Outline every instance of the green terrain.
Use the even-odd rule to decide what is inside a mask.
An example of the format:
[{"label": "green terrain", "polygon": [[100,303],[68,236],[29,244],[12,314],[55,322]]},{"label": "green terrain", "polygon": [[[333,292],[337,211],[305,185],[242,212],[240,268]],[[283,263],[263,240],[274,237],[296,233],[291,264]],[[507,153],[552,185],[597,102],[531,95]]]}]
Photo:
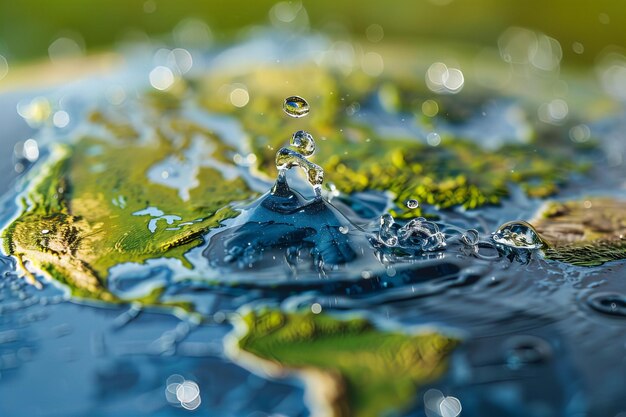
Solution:
[{"label": "green terrain", "polygon": [[[295,130],[307,130],[317,141],[316,153],[310,160],[324,167],[326,183],[334,183],[338,190],[348,193],[370,189],[393,192],[398,208],[393,214],[409,218],[420,214],[420,209],[407,211],[403,202],[410,198],[441,208],[457,206],[472,209],[488,204],[496,204],[509,194],[509,184],[517,184],[532,197],[545,197],[555,194],[568,179],[570,172],[587,170],[588,164],[574,161],[578,145],[551,132],[533,131],[531,119],[524,122],[533,133],[527,143],[514,142],[506,143],[510,138],[503,136],[503,143],[498,149],[486,149],[465,137],[442,135],[441,145],[433,146],[415,138],[409,127],[416,124],[426,131],[437,131],[437,122],[445,118],[464,124],[470,116],[468,109],[479,107],[484,102],[479,98],[434,96],[423,87],[399,73],[396,79],[386,81],[372,78],[358,72],[349,76],[304,65],[298,68],[262,67],[233,79],[228,75],[215,75],[201,82],[201,105],[211,111],[232,114],[252,136],[251,147],[256,155],[259,171],[273,179],[277,173],[274,163],[276,151],[287,143]],[[380,133],[369,119],[359,117],[358,109],[373,101],[379,101],[383,109],[375,110],[377,117],[388,118],[407,129],[392,133]],[[234,81],[246,84],[251,96],[250,103],[243,108],[234,108],[225,97],[208,93]],[[283,99],[295,92],[306,98],[311,105],[311,112],[307,117],[294,121],[278,110]],[[436,102],[440,112],[432,118],[422,115],[422,104],[428,100]],[[288,85],[280,81],[290,79]]]},{"label": "green terrain", "polygon": [[[110,267],[125,262],[142,263],[149,259],[165,257],[173,258],[190,267],[183,254],[203,241],[202,235],[222,221],[238,213],[228,206],[233,201],[246,199],[254,195],[240,178],[226,179],[216,168],[202,167],[197,172],[198,185],[190,190],[186,201],[180,197],[177,189],[149,181],[147,175],[149,168],[167,157],[186,158],[184,152],[193,137],[199,135],[203,140],[213,144],[213,152],[202,157],[224,159],[231,151],[211,134],[194,124],[168,117],[153,134],[143,137],[129,124],[114,123],[101,114],[94,114],[91,121],[112,132],[109,138],[85,137],[72,146],[59,145],[53,148],[52,154],[33,181],[22,202],[23,212],[3,231],[4,249],[22,264],[27,263],[70,287],[73,296],[106,301],[122,301],[106,290],[106,279]],[[155,214],[136,215],[149,207],[155,207]],[[153,294],[143,301],[157,303]],[[152,220],[155,231],[148,229]],[[159,215],[175,217],[157,219]]]},{"label": "green terrain", "polygon": [[605,197],[592,197],[587,199],[562,202],[550,202],[546,204],[539,217],[532,223],[549,246],[545,251],[547,258],[580,266],[596,266],[607,262],[626,258],[626,201]]},{"label": "green terrain", "polygon": [[[367,417],[379,416],[396,411],[406,411],[415,401],[417,391],[441,376],[446,369],[448,356],[459,343],[458,339],[430,330],[409,334],[398,331],[378,329],[369,321],[363,318],[341,319],[325,314],[314,314],[310,312],[286,313],[271,308],[247,313],[243,317],[243,333],[237,341],[237,351],[232,355],[254,368],[267,370],[274,366],[277,374],[295,372],[312,384],[307,384],[309,398],[314,398],[317,405],[323,407],[325,413],[321,415]],[[253,355],[250,360],[245,357],[249,354]]]},{"label": "green terrain", "polygon": [[[414,74],[387,72],[384,78],[371,77],[359,70],[347,75],[332,68],[304,63],[291,67],[267,65],[255,68],[242,67],[239,72],[217,71],[187,79],[179,77],[167,92],[148,91],[123,107],[105,106],[89,114],[87,133],[54,147],[44,164],[35,167],[30,186],[22,196],[22,211],[2,232],[5,252],[16,257],[32,283],[37,285],[30,271],[39,270],[70,288],[75,297],[121,302],[107,290],[106,280],[111,267],[128,262],[141,263],[154,258],[174,258],[190,268],[183,254],[202,243],[203,235],[237,213],[230,204],[255,196],[237,171],[235,153],[244,151],[252,172],[270,182],[276,177],[275,155],[296,130],[307,130],[316,138],[317,150],[310,160],[324,167],[326,185],[332,183],[344,194],[369,189],[391,192],[397,206],[391,210],[395,217],[410,218],[422,214],[422,207],[410,210],[402,204],[409,198],[443,209],[458,206],[468,209],[501,202],[515,185],[533,197],[546,197],[556,193],[573,172],[583,172],[589,166],[581,156],[593,148],[593,141],[574,145],[568,138],[535,128],[535,120],[520,120],[530,133],[526,141],[505,139],[493,150],[465,137],[442,133],[440,144],[430,145],[408,129],[392,132],[380,132],[374,119],[358,116],[365,109],[397,125],[419,127],[423,132],[436,131],[440,122],[462,124],[476,116],[466,110],[479,106],[487,99],[467,94],[440,97],[427,90],[423,83],[416,83]],[[190,119],[188,109],[228,118],[243,130],[236,150],[210,129]],[[293,120],[280,111],[283,98],[296,93],[306,97],[312,107],[309,117]],[[167,173],[152,172],[164,161],[180,163],[187,189],[182,190],[166,185]],[[247,89],[250,101],[239,108],[228,99],[234,87]],[[424,101],[437,102],[438,114],[427,116],[421,111]],[[147,298],[153,303],[158,299],[158,291]],[[520,98],[520,112],[525,104]]]}]

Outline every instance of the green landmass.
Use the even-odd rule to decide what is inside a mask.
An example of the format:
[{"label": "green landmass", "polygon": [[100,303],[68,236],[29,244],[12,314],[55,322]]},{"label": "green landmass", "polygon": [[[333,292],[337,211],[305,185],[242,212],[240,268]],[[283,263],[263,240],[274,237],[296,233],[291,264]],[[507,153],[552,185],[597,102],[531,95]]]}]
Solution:
[{"label": "green landmass", "polygon": [[585,199],[561,202],[553,201],[546,204],[533,224],[549,247],[544,250],[547,258],[580,266],[596,266],[611,261],[626,259],[626,201],[604,197],[591,197]]},{"label": "green landmass", "polygon": [[[50,277],[68,286],[75,297],[115,302],[128,301],[119,299],[107,290],[106,284],[109,268],[120,263],[131,262],[141,263],[154,258],[174,258],[190,267],[183,254],[202,243],[204,234],[225,219],[236,216],[237,212],[229,207],[230,202],[248,199],[253,194],[241,178],[227,179],[217,170],[203,165],[197,172],[198,185],[190,190],[186,202],[179,194],[178,189],[149,181],[147,174],[152,166],[172,156],[183,160],[193,138],[198,137],[214,146],[204,157],[229,163],[228,155],[232,150],[203,128],[174,116],[166,117],[152,134],[145,137],[127,120],[118,121],[101,113],[90,115],[91,122],[110,132],[106,139],[93,136],[82,137],[74,146],[56,145],[45,165],[38,172],[22,202],[23,210],[3,231],[4,249],[8,254],[15,256],[20,264],[30,264]],[[156,220],[151,214],[135,215],[150,206],[166,215],[176,216],[170,225],[165,219]],[[157,291],[136,301],[151,305],[160,304]],[[148,229],[150,220],[155,220],[154,231]],[[32,275],[28,273],[30,282],[37,284]]]},{"label": "green landmass", "polygon": [[368,320],[361,318],[339,319],[327,314],[314,314],[310,312],[288,313],[273,309],[247,312],[242,319],[245,329],[243,335],[239,335],[235,357],[247,362],[245,355],[252,355],[251,366],[261,369],[268,369],[267,363],[278,368],[278,373],[295,372],[312,383],[307,386],[308,394],[332,416],[344,416],[373,417],[406,410],[414,403],[418,390],[442,376],[446,369],[448,356],[460,341],[432,330],[414,334],[378,329]]}]

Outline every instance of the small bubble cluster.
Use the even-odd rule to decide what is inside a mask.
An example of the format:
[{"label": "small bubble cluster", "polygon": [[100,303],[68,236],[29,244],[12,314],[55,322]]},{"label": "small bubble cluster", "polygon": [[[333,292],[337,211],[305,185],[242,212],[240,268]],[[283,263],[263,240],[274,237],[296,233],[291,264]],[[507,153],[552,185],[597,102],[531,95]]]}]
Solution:
[{"label": "small bubble cluster", "polygon": [[470,247],[475,247],[478,245],[479,241],[479,232],[475,229],[470,229],[461,235],[460,240],[465,246]]},{"label": "small bubble cluster", "polygon": [[408,249],[415,249],[427,252],[436,251],[445,248],[446,244],[446,240],[445,236],[434,222],[431,222],[422,217],[411,220],[403,226],[398,225],[390,214],[384,214],[380,220],[380,227],[378,237],[380,242],[389,247],[398,247]]},{"label": "small bubble cluster", "polygon": [[419,207],[419,203],[417,200],[413,199],[410,199],[406,201],[405,204],[408,209],[415,209]]}]

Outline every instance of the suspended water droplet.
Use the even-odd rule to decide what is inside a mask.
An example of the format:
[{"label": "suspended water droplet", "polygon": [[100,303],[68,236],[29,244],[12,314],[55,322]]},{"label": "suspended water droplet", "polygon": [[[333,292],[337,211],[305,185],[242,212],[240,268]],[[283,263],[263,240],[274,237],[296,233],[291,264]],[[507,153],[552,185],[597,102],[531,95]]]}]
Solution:
[{"label": "suspended water droplet", "polygon": [[464,245],[473,247],[477,245],[479,241],[479,232],[475,229],[470,229],[465,232],[465,233],[461,235],[460,239],[461,241]]},{"label": "suspended water droplet", "polygon": [[505,246],[522,249],[538,249],[544,246],[543,241],[532,225],[524,221],[513,221],[504,224],[499,227],[493,235],[492,238],[495,242]]},{"label": "suspended water droplet", "polygon": [[284,112],[288,115],[292,117],[299,118],[305,116],[309,113],[310,108],[308,102],[304,98],[297,96],[290,96],[284,100],[283,107]]},{"label": "suspended water droplet", "polygon": [[413,199],[410,199],[405,202],[407,208],[411,209],[415,209],[419,207],[419,203],[417,200]]},{"label": "suspended water droplet", "polygon": [[291,144],[296,150],[304,156],[308,157],[312,155],[315,151],[316,147],[314,139],[308,132],[300,130],[296,132],[292,135]]}]

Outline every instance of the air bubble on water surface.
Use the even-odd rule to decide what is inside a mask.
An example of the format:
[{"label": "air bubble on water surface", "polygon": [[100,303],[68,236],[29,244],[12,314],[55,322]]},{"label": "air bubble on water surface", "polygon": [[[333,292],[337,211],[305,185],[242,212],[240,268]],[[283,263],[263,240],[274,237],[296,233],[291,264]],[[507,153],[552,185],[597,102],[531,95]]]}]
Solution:
[{"label": "air bubble on water surface", "polygon": [[521,249],[538,249],[544,246],[544,243],[537,232],[532,225],[524,221],[513,221],[504,224],[499,227],[493,235],[492,238],[496,243],[506,246]]}]

